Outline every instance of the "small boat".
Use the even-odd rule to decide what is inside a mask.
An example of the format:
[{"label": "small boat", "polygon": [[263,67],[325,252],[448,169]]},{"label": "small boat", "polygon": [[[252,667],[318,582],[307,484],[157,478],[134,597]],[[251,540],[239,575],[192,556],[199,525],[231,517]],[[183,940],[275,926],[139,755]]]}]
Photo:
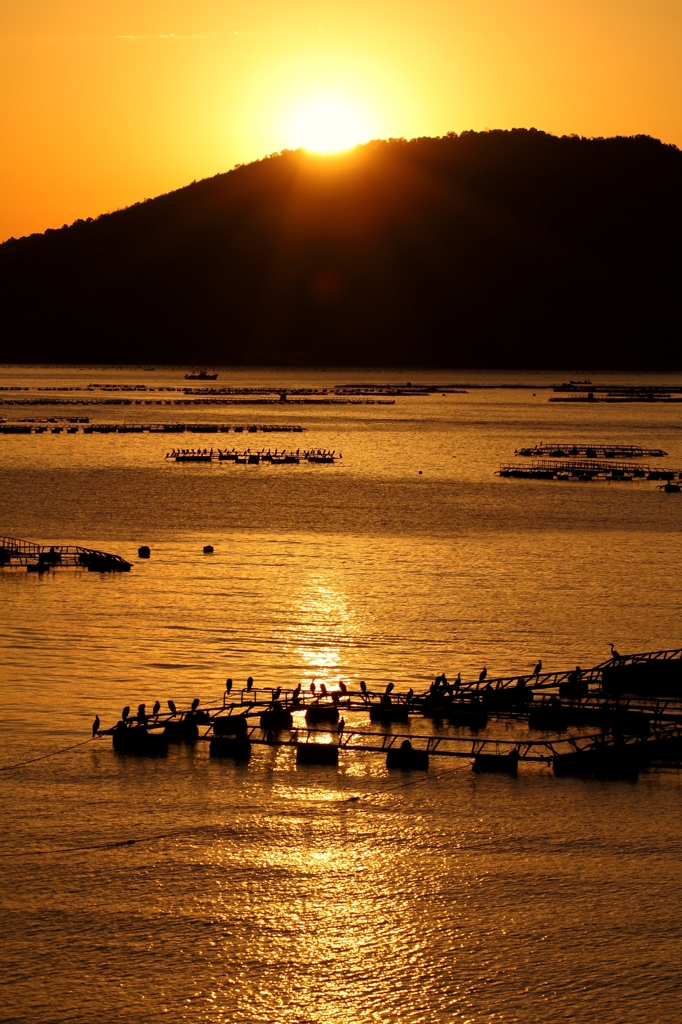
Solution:
[{"label": "small boat", "polygon": [[208,374],[206,370],[202,370],[197,373],[193,374],[186,374],[185,377],[186,380],[196,380],[200,381],[217,380],[218,378],[218,373]]},{"label": "small boat", "polygon": [[679,483],[670,482],[670,481],[661,486],[660,485],[658,489],[666,493],[681,493],[682,487]]}]

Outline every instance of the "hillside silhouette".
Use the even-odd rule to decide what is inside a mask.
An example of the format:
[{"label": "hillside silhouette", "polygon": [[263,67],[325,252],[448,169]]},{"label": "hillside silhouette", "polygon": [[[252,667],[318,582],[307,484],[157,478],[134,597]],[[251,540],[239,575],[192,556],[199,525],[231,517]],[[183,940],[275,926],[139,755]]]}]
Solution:
[{"label": "hillside silhouette", "polygon": [[587,139],[521,129],[369,143],[334,157],[287,151],[114,213],[0,245],[0,357],[2,361],[297,365],[682,369],[680,290],[682,263],[682,151],[646,136]]}]

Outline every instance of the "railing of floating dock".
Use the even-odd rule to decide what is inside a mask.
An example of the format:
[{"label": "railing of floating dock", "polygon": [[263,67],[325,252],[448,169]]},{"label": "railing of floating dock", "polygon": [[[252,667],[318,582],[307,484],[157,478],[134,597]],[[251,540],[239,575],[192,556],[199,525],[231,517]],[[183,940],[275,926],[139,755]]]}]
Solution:
[{"label": "railing of floating dock", "polygon": [[663,457],[667,455],[667,451],[657,448],[648,448],[636,445],[606,444],[596,443],[572,442],[564,443],[539,444],[523,447],[515,450],[516,455],[527,457],[534,457],[549,456],[557,458],[583,456],[590,459],[599,458],[622,458]]},{"label": "railing of floating dock", "polygon": [[131,568],[130,562],[118,555],[74,545],[42,545],[32,542],[10,537],[0,537],[0,568],[4,566],[26,566],[43,563],[52,566],[71,567],[78,566],[86,568],[92,565],[109,565],[123,570]]}]

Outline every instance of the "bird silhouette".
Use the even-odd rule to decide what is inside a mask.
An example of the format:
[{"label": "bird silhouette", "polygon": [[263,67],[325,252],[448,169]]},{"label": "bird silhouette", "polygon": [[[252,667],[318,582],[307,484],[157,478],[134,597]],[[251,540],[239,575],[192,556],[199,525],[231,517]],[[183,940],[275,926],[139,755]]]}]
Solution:
[{"label": "bird silhouette", "polygon": [[394,688],[394,684],[393,682],[389,682],[386,687],[385,692],[386,695],[390,694]]},{"label": "bird silhouette", "polygon": [[320,688],[322,695],[325,696],[327,695],[327,689],[325,684],[321,682]]},{"label": "bird silhouette", "polygon": [[342,680],[339,684],[339,688],[341,692],[341,693],[345,694],[347,693],[347,689],[346,685]]},{"label": "bird silhouette", "polygon": [[122,711],[122,712],[121,716],[123,721],[126,721],[130,712],[130,706],[125,706]]},{"label": "bird silhouette", "polygon": [[407,695],[408,699],[410,699],[414,696],[414,692],[413,688],[410,688],[408,691]]},{"label": "bird silhouette", "polygon": [[92,736],[94,737],[97,733],[99,729],[100,723],[100,719],[98,715],[96,715],[92,726]]},{"label": "bird silhouette", "polygon": [[611,643],[610,646],[611,650],[612,658],[616,659],[620,659],[622,657],[620,653],[618,652],[613,643]]},{"label": "bird silhouette", "polygon": [[364,681],[360,681],[360,688],[363,694],[367,694],[367,689],[366,685]]},{"label": "bird silhouette", "polygon": [[226,692],[229,694],[231,691],[233,684],[233,680],[229,677],[226,681]]},{"label": "bird silhouette", "polygon": [[174,701],[169,699],[167,703],[172,715],[174,716],[177,714],[176,707]]},{"label": "bird silhouette", "polygon": [[159,700],[156,700],[153,707],[153,712],[152,712],[155,717],[159,714],[161,706]]},{"label": "bird silhouette", "polygon": [[138,718],[144,718],[146,715],[146,704],[141,702],[138,706],[137,714]]},{"label": "bird silhouette", "polygon": [[537,676],[539,675],[542,669],[542,660],[540,659],[537,663],[534,670],[534,675]]},{"label": "bird silhouette", "polygon": [[192,712],[196,711],[200,703],[200,699],[199,698],[195,698],[192,702],[191,707]]},{"label": "bird silhouette", "polygon": [[487,668],[484,666],[479,676],[479,683],[484,681],[486,679],[487,675]]},{"label": "bird silhouette", "polygon": [[247,691],[251,691],[251,690],[253,686],[253,677],[249,676],[247,680]]},{"label": "bird silhouette", "polygon": [[274,692],[273,695],[273,701],[274,701],[278,700],[281,694],[281,688],[279,685]]},{"label": "bird silhouette", "polygon": [[314,694],[316,691],[316,686],[314,680],[310,685],[310,692]]},{"label": "bird silhouette", "polygon": [[294,688],[293,695],[293,699],[299,698],[298,697],[301,691],[301,685],[300,683]]}]

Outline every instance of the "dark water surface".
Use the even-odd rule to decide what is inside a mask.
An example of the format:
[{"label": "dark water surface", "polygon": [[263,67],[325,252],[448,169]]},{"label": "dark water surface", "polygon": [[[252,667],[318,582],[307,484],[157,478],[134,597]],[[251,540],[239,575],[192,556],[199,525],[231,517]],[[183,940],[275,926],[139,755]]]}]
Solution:
[{"label": "dark water surface", "polygon": [[[539,656],[549,670],[602,662],[613,640],[621,652],[681,646],[682,496],[661,494],[654,485],[500,480],[493,471],[523,443],[586,440],[661,446],[670,454],[659,463],[682,469],[682,405],[553,405],[539,375],[524,378],[539,390],[470,390],[465,394],[399,397],[390,405],[0,406],[0,416],[87,416],[96,421],[298,423],[304,434],[210,435],[0,435],[0,533],[48,543],[78,543],[120,553],[136,563],[130,575],[102,576],[64,569],[41,577],[16,570],[0,572],[0,766],[87,739],[95,712],[111,725],[125,703],[220,699],[226,676],[267,685],[345,681],[423,689],[435,673],[528,672]],[[340,1024],[344,1022],[681,1022],[682,791],[675,772],[648,772],[635,784],[557,779],[544,767],[521,766],[518,778],[474,777],[467,762],[435,761],[426,781],[389,776],[378,754],[342,754],[339,770],[294,767],[292,750],[256,747],[249,767],[209,761],[205,747],[173,749],[161,763],[120,759],[102,739],[1,776],[0,1019],[24,1024],[105,1020]],[[172,445],[336,448],[344,457],[333,466],[176,465],[163,459]],[[83,387],[92,381],[181,387],[179,371],[3,368],[0,383],[32,390],[0,393],[3,399],[46,397],[45,387]],[[406,381],[403,374],[222,371],[219,383],[291,386],[363,379]],[[428,378],[485,383],[485,375],[447,373]],[[153,548],[148,563],[135,558],[142,542]],[[153,401],[174,400],[176,392],[156,392]]]}]

